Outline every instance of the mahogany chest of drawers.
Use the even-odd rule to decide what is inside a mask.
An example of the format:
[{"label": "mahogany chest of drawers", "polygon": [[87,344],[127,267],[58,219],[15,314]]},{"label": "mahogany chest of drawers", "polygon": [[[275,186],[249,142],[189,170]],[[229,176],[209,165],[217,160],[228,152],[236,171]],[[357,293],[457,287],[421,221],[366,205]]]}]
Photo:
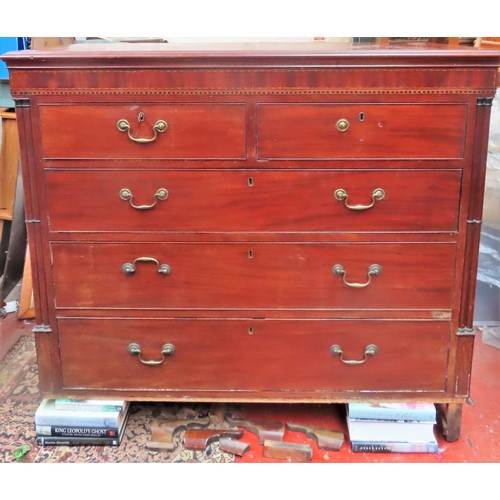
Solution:
[{"label": "mahogany chest of drawers", "polygon": [[498,51],[422,46],[341,46],[325,44],[206,46],[73,46],[62,50],[12,53],[6,56],[18,116],[29,241],[33,265],[40,386],[44,396],[115,397],[138,400],[337,403],[358,400],[430,401],[439,405],[445,437],[458,439],[462,406],[469,394],[474,333],[472,319],[490,105],[496,89]]}]

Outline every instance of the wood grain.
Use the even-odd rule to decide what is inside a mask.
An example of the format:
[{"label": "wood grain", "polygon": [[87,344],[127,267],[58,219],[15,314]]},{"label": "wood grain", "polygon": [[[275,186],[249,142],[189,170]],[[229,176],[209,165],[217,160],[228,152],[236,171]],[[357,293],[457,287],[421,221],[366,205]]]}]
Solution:
[{"label": "wood grain", "polygon": [[285,460],[289,462],[309,462],[312,457],[312,450],[309,445],[303,444],[292,443],[280,441],[267,440],[264,442],[263,455],[269,458]]},{"label": "wood grain", "polygon": [[[499,51],[437,45],[341,45],[318,43],[210,45],[81,44],[51,51],[20,51],[3,56],[9,67],[11,93],[16,101],[33,281],[40,383],[43,396],[106,396],[164,401],[345,402],[352,400],[428,401],[447,404],[447,439],[456,439],[461,413],[458,406],[468,397],[473,340],[459,335],[471,326],[490,107],[497,90]],[[119,189],[130,188],[138,204],[149,204],[158,188],[168,189],[167,199],[140,213],[118,197]],[[387,196],[368,210],[354,212],[333,197],[339,187],[347,191],[350,205],[369,204],[374,189],[383,188]],[[167,120],[168,128],[151,143],[137,144],[115,126],[121,118],[129,121],[133,138],[151,138],[155,120]],[[133,276],[124,276],[121,265],[145,256],[172,267],[170,275],[161,275],[151,263],[138,263]],[[344,266],[347,283],[365,284],[370,264],[379,264],[383,271],[365,287],[352,288],[331,272],[335,263]],[[157,366],[145,365],[127,350],[129,343],[140,343],[142,360],[160,360]],[[290,458],[298,451],[269,446],[270,451]],[[175,353],[162,358],[163,343],[175,343]],[[336,130],[340,118],[350,121],[346,132]],[[378,348],[375,356],[364,356],[370,343]]]}]

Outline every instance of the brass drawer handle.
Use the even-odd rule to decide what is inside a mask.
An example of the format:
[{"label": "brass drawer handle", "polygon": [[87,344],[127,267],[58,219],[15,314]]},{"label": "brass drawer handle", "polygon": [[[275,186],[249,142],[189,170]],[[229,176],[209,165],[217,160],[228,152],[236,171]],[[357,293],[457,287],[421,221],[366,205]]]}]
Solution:
[{"label": "brass drawer handle", "polygon": [[336,127],[339,132],[346,132],[348,129],[350,125],[349,121],[347,119],[341,118],[343,119],[339,119],[336,123]]},{"label": "brass drawer handle", "polygon": [[157,202],[167,199],[168,195],[168,191],[164,188],[159,188],[153,196],[154,200],[152,204],[148,205],[135,205],[133,202],[133,195],[131,191],[127,188],[120,189],[119,195],[120,199],[125,200],[123,201],[128,201],[131,207],[138,210],[145,210],[150,209],[156,206]]},{"label": "brass drawer handle", "polygon": [[346,280],[346,272],[344,268],[341,264],[335,264],[332,268],[332,273],[336,276],[342,276],[343,283],[348,286],[354,288],[363,288],[368,286],[371,282],[372,276],[380,276],[382,271],[381,265],[377,264],[373,264],[369,266],[368,273],[368,281],[364,283],[351,283]]},{"label": "brass drawer handle", "polygon": [[360,211],[369,209],[374,206],[376,201],[382,201],[385,197],[385,192],[382,188],[377,188],[373,191],[372,196],[372,203],[368,205],[348,205],[348,195],[346,191],[342,188],[336,190],[334,194],[335,199],[339,201],[343,201],[346,208],[356,211]]},{"label": "brass drawer handle", "polygon": [[122,271],[126,276],[130,276],[134,274],[136,270],[136,263],[140,262],[147,263],[154,263],[157,267],[157,273],[165,275],[171,275],[171,267],[167,264],[160,264],[158,260],[154,258],[150,257],[139,257],[134,260],[133,263],[126,263],[122,265]]},{"label": "brass drawer handle", "polygon": [[137,138],[132,136],[130,123],[125,119],[119,119],[116,125],[117,129],[121,132],[127,132],[129,139],[135,142],[140,143],[149,143],[154,142],[157,138],[157,133],[162,133],[166,131],[168,126],[167,122],[163,120],[158,120],[153,126],[153,130],[154,134],[152,138]]},{"label": "brass drawer handle", "polygon": [[357,365],[362,364],[366,362],[369,356],[374,356],[378,353],[378,348],[375,344],[371,344],[365,347],[364,354],[364,358],[360,360],[347,360],[343,358],[343,351],[340,345],[333,345],[329,348],[332,355],[339,355],[341,362],[345,364],[352,365]]},{"label": "brass drawer handle", "polygon": [[170,343],[164,344],[161,351],[162,358],[159,360],[143,360],[140,345],[136,343],[130,343],[128,347],[128,352],[132,355],[136,355],[141,363],[151,366],[158,365],[162,364],[165,360],[165,357],[168,356],[173,355],[175,351],[175,346]]}]

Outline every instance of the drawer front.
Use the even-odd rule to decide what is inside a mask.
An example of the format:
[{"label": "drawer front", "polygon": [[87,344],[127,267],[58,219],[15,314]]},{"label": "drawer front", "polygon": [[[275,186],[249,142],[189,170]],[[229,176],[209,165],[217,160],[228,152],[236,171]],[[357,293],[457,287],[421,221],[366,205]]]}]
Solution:
[{"label": "drawer front", "polygon": [[75,170],[71,171],[58,169],[46,172],[48,194],[50,227],[52,231],[143,231],[272,232],[405,231],[456,231],[460,191],[461,173],[455,170],[438,170],[416,171],[407,170],[333,171],[203,171]]},{"label": "drawer front", "polygon": [[264,159],[460,159],[464,156],[466,125],[466,106],[462,104],[262,104],[258,106],[258,157]]},{"label": "drawer front", "polygon": [[[58,319],[58,326],[64,388],[95,389],[154,389],[174,392],[193,391],[341,391],[362,390],[393,391],[444,391],[449,339],[449,324],[445,322],[371,321],[214,320]],[[165,344],[171,344],[164,355],[162,349]]]},{"label": "drawer front", "polygon": [[56,307],[148,309],[357,309],[450,309],[455,257],[455,244],[391,243],[390,244],[242,243],[56,243],[50,245],[54,267]]},{"label": "drawer front", "polygon": [[242,159],[246,157],[246,108],[244,104],[198,104],[120,105],[63,105],[39,106],[43,157],[49,158],[124,159],[132,158],[203,159]]}]

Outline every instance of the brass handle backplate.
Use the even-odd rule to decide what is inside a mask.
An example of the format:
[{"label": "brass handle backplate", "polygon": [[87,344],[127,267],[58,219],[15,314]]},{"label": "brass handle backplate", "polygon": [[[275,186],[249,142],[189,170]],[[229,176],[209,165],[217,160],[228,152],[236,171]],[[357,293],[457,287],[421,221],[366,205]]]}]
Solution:
[{"label": "brass handle backplate", "polygon": [[375,204],[376,201],[382,201],[385,197],[385,191],[381,188],[377,188],[373,190],[372,195],[372,200],[371,204],[367,205],[348,205],[348,195],[345,189],[340,188],[335,191],[334,196],[336,200],[344,202],[345,207],[351,210],[358,211],[366,210],[372,208]]},{"label": "brass handle backplate", "polygon": [[364,354],[364,358],[360,360],[352,360],[343,358],[343,351],[340,345],[333,345],[329,348],[332,355],[339,355],[340,361],[345,364],[352,365],[357,365],[362,364],[366,362],[369,356],[374,356],[378,353],[378,348],[375,344],[371,344],[365,347]]},{"label": "brass handle backplate", "polygon": [[343,119],[339,119],[336,123],[336,127],[339,132],[346,132],[348,129],[350,125],[349,121],[347,119],[341,118]]},{"label": "brass handle backplate", "polygon": [[368,273],[368,280],[364,283],[352,283],[347,281],[346,276],[346,272],[344,268],[341,264],[335,264],[332,268],[332,273],[336,276],[342,276],[343,283],[348,286],[354,288],[363,288],[368,286],[371,282],[372,276],[380,276],[382,271],[382,267],[378,264],[373,264],[369,266]]},{"label": "brass handle backplate", "polygon": [[133,195],[130,189],[126,188],[120,189],[119,195],[120,199],[125,200],[123,201],[128,201],[131,207],[138,210],[145,210],[153,208],[157,203],[159,201],[167,199],[168,193],[167,189],[163,188],[159,188],[153,196],[154,200],[152,204],[146,205],[135,205],[133,202]]},{"label": "brass handle backplate", "polygon": [[124,275],[129,276],[133,275],[136,270],[136,263],[140,262],[147,263],[154,263],[157,267],[157,273],[165,275],[171,275],[171,267],[167,264],[160,264],[158,260],[154,258],[150,257],[139,257],[134,260],[133,263],[126,263],[122,265],[122,271]]},{"label": "brass handle backplate", "polygon": [[167,122],[163,120],[158,120],[153,126],[153,132],[154,134],[152,138],[137,138],[132,136],[130,123],[125,119],[119,119],[116,125],[117,129],[121,132],[127,132],[129,139],[135,142],[140,143],[149,143],[154,142],[157,138],[157,134],[165,132],[167,130],[168,126]]},{"label": "brass handle backplate", "polygon": [[164,344],[161,351],[161,356],[162,356],[160,360],[144,360],[142,357],[141,346],[137,343],[130,343],[128,347],[128,352],[132,355],[138,356],[140,362],[146,365],[153,366],[162,364],[165,360],[165,357],[168,356],[173,355],[175,351],[175,346],[170,343]]}]

